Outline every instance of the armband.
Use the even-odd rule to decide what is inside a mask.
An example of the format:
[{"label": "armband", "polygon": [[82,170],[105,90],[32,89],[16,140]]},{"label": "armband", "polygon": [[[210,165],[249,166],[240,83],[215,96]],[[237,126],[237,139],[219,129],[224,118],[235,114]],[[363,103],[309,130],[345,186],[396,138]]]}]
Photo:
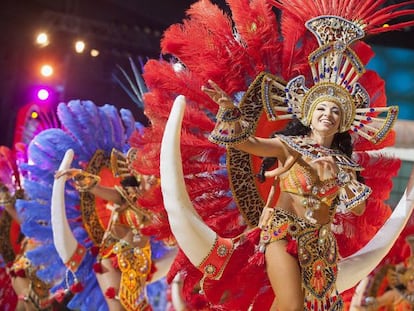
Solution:
[{"label": "armband", "polygon": [[252,130],[248,122],[244,120],[241,112],[238,107],[235,106],[231,108],[225,107],[220,107],[216,116],[217,120],[216,125],[209,137],[210,141],[216,144],[228,146],[232,146],[246,141],[251,134]]},{"label": "armband", "polygon": [[83,171],[80,172],[72,177],[76,189],[80,192],[87,192],[98,184],[100,180],[100,177],[96,175]]},{"label": "armband", "polygon": [[340,188],[339,193],[339,202],[337,205],[337,211],[341,213],[346,213],[352,210],[352,209],[360,204],[368,198],[372,192],[372,189],[368,186],[356,180],[352,179],[347,182]]},{"label": "armband", "polygon": [[342,169],[340,169],[337,175],[337,176],[336,180],[338,185],[341,187],[343,187],[351,181],[351,177],[349,173]]}]

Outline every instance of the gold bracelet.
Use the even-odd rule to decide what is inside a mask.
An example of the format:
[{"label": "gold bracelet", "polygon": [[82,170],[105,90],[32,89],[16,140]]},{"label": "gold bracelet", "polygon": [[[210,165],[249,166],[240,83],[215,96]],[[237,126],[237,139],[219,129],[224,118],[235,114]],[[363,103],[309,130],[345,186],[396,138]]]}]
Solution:
[{"label": "gold bracelet", "polygon": [[252,130],[248,122],[244,121],[241,111],[238,107],[235,106],[231,108],[225,107],[220,107],[217,115],[217,120],[216,125],[214,129],[211,133],[208,139],[212,142],[216,144],[228,146],[232,146],[240,143],[246,141],[251,134]]},{"label": "gold bracelet", "polygon": [[86,192],[88,191],[97,185],[100,181],[101,180],[99,176],[83,171],[80,172],[72,177],[75,187],[79,192]]}]

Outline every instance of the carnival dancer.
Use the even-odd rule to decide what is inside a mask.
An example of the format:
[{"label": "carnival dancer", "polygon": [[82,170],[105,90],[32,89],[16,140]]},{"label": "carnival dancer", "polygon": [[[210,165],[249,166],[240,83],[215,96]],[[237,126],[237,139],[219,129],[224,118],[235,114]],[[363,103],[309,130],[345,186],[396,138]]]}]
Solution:
[{"label": "carnival dancer", "polygon": [[[27,145],[40,131],[50,128],[59,127],[54,111],[56,107],[54,103],[44,105],[28,104],[20,109],[17,117],[18,121],[16,127],[14,138],[14,145],[12,149],[5,146],[0,146],[0,206],[4,207],[0,219],[0,231],[4,233],[0,242],[0,252],[7,265],[7,271],[18,299],[17,304],[14,308],[7,305],[7,300],[11,301],[15,296],[5,291],[1,294],[0,304],[5,310],[9,308],[17,310],[38,310],[65,309],[64,302],[60,303],[51,298],[49,290],[54,285],[50,279],[44,280],[38,277],[39,266],[35,265],[26,255],[41,245],[41,241],[29,233],[29,236],[25,236],[25,215],[20,214],[16,207],[16,201],[26,199],[25,192],[23,188],[23,182],[26,172],[19,166],[27,163]],[[30,116],[34,110],[38,113],[38,118],[34,119]],[[9,283],[4,277],[1,282],[4,287]]]},{"label": "carnival dancer", "polygon": [[4,233],[0,239],[0,260],[1,264],[0,273],[1,282],[0,291],[0,304],[6,308],[15,309],[22,309],[23,301],[18,301],[17,299],[22,290],[12,287],[12,278],[6,268],[11,266],[16,257],[19,252],[19,247],[21,240],[19,224],[20,222],[14,208],[14,202],[16,197],[22,194],[20,186],[15,154],[12,150],[4,146],[0,146],[0,231]]},{"label": "carnival dancer", "polygon": [[[66,183],[66,178],[55,178],[55,172],[71,169],[76,169],[80,176],[86,175],[101,179],[102,186],[114,187],[119,184],[119,177],[112,175],[110,154],[114,148],[122,153],[130,149],[127,141],[131,134],[141,126],[134,119],[130,111],[125,109],[118,110],[112,105],[97,106],[89,101],[73,101],[59,104],[57,112],[63,128],[48,129],[40,133],[30,142],[28,156],[31,162],[23,167],[29,174],[25,180],[30,199],[17,201],[18,210],[24,217],[23,225],[26,232],[42,241],[42,245],[31,251],[27,256],[40,267],[39,276],[45,279],[53,280],[55,284],[51,290],[52,298],[59,301],[68,299],[68,309],[83,310],[107,310],[111,307],[106,303],[106,299],[116,302],[117,293],[114,288],[107,293],[107,285],[102,292],[95,272],[103,271],[102,266],[95,264],[100,245],[111,217],[111,211],[106,208],[107,201],[98,198],[87,192],[79,192],[74,184]],[[165,272],[161,266],[164,259],[174,255],[173,251],[161,241],[151,241],[151,250],[146,253],[147,245],[143,246],[144,257],[148,259],[146,255],[151,255],[149,261],[156,259],[161,262],[156,273],[160,279]],[[138,302],[132,299],[142,294],[142,288],[134,282],[140,280],[138,276],[125,285],[133,291],[130,296],[130,304],[123,308],[135,308]],[[73,157],[64,157],[69,150]],[[142,269],[149,263],[144,259]],[[62,165],[61,161],[66,158],[70,159]],[[135,255],[126,250],[125,255]],[[113,254],[112,249],[107,255]]]},{"label": "carnival dancer", "polygon": [[413,310],[414,306],[414,247],[413,222],[411,218],[393,246],[381,263],[369,276],[358,284],[357,289],[352,299],[349,310],[351,311],[358,310],[381,310],[385,308],[391,310]]},{"label": "carnival dancer", "polygon": [[[0,274],[1,284],[0,304],[10,309],[23,310],[25,303],[23,299],[18,299],[24,297],[23,292],[27,293],[29,287],[25,282],[24,287],[21,280],[25,277],[22,275],[17,279],[18,275],[12,273],[14,272],[10,267],[12,266],[17,254],[20,251],[15,247],[20,245],[20,237],[17,236],[17,241],[14,241],[12,231],[16,232],[13,228],[13,224],[20,224],[14,208],[14,199],[5,183],[4,176],[7,181],[11,181],[12,173],[11,167],[8,165],[5,166],[3,162],[10,163],[9,157],[3,157],[5,148],[7,150],[6,155],[11,154],[9,149],[3,147],[0,158],[1,162],[0,167],[2,166],[0,182],[0,204],[1,208],[0,219],[0,230],[4,233],[0,241],[0,263],[1,261]],[[19,236],[19,230],[17,226],[17,234]],[[4,172],[5,167],[9,169]],[[14,183],[10,186],[14,187]]]},{"label": "carnival dancer", "polygon": [[114,149],[111,154],[111,164],[114,175],[122,178],[120,184],[111,187],[100,184],[100,177],[79,169],[67,169],[56,173],[55,178],[65,177],[74,181],[75,188],[82,193],[88,192],[110,203],[111,215],[99,246],[97,262],[94,266],[97,278],[110,310],[151,310],[145,289],[148,280],[152,277],[152,266],[150,237],[142,234],[141,229],[151,222],[152,215],[139,206],[138,199],[151,196],[150,192],[152,187],[157,184],[157,178],[153,176],[143,176],[137,172],[133,174],[129,167],[137,151],[131,148],[126,156]]},{"label": "carnival dancer", "polygon": [[[39,243],[36,239],[24,237],[20,230],[21,220],[15,208],[15,204],[16,200],[24,198],[24,192],[20,182],[21,180],[16,153],[16,150],[12,150],[4,146],[0,146],[0,206],[4,207],[0,219],[0,231],[5,233],[2,237],[0,243],[0,253],[6,265],[6,270],[8,275],[3,277],[2,286],[4,291],[0,300],[0,304],[4,309],[11,308],[16,311],[33,310],[51,310],[53,306],[54,301],[49,299],[49,290],[52,284],[48,284],[40,279],[36,275],[38,268],[27,258],[26,253],[37,246]],[[11,284],[15,293],[8,293],[6,286]],[[17,296],[17,304],[13,308],[9,305]]]},{"label": "carnival dancer", "polygon": [[[273,138],[265,139],[250,136],[249,127],[243,126],[241,118],[227,119],[227,116],[242,116],[238,109],[235,112],[233,102],[218,86],[211,82],[213,88],[203,88],[220,106],[217,128],[210,137],[214,142],[226,144],[245,152],[264,157],[276,157],[284,171],[278,174],[280,194],[276,202],[269,206],[265,206],[263,211],[266,215],[258,225],[262,229],[260,247],[266,248],[266,269],[276,297],[273,309],[283,310],[294,309],[325,310],[327,305],[329,310],[337,310],[343,307],[342,302],[335,289],[338,255],[336,239],[330,230],[336,211],[349,212],[360,215],[364,212],[366,200],[371,192],[370,188],[358,181],[357,174],[362,168],[351,160],[352,152],[351,137],[347,132],[351,127],[358,105],[349,95],[345,87],[330,81],[339,81],[336,76],[333,80],[330,76],[308,90],[297,79],[282,87],[293,91],[287,97],[298,101],[290,106],[300,118],[295,122],[289,124],[287,129]],[[390,114],[385,122],[396,118],[397,107],[389,107]],[[334,59],[335,55],[327,56],[321,57]],[[276,91],[274,96],[283,99]],[[267,98],[271,99],[272,94],[266,94]],[[268,102],[274,107],[279,105]],[[319,74],[314,78],[317,82]],[[335,66],[343,62],[339,61]]]},{"label": "carnival dancer", "polygon": [[386,291],[381,295],[376,297],[372,296],[365,297],[362,306],[355,306],[355,310],[379,310],[386,306],[387,310],[400,311],[410,311],[414,309],[414,269],[411,267],[401,269],[401,267],[390,268],[390,270],[388,274],[390,289]]},{"label": "carnival dancer", "polygon": [[[366,154],[352,155],[353,151],[376,149],[392,144],[393,136],[389,134],[398,111],[397,106],[386,107],[383,81],[372,71],[365,71],[365,64],[372,55],[371,49],[360,41],[365,35],[397,29],[414,23],[410,22],[381,27],[393,17],[411,14],[414,10],[399,10],[404,4],[379,9],[383,2],[357,3],[353,1],[271,1],[229,1],[233,22],[209,1],[199,1],[188,12],[190,16],[182,25],[173,25],[165,34],[162,42],[163,52],[173,54],[177,62],[148,62],[144,76],[150,92],[146,97],[146,114],[150,117],[152,128],[146,136],[148,140],[162,130],[165,113],[172,101],[184,102],[184,95],[189,107],[184,117],[181,147],[183,156],[182,165],[187,187],[179,187],[179,191],[188,191],[194,206],[188,206],[184,194],[174,195],[176,179],[167,171],[177,167],[177,158],[170,159],[172,152],[168,149],[161,157],[161,184],[171,229],[185,255],[202,274],[191,269],[185,259],[178,258],[172,272],[185,271],[184,289],[194,292],[200,280],[202,292],[208,301],[204,307],[231,310],[265,310],[271,308],[309,310],[338,310],[344,306],[336,288],[337,280],[341,281],[339,290],[343,291],[355,285],[359,275],[346,284],[337,275],[339,256],[348,256],[366,244],[390,214],[389,206],[368,201],[361,222],[357,216],[363,212],[366,199],[379,190],[383,194],[390,189],[379,189],[377,185],[365,185],[359,175],[369,163]],[[279,190],[267,222],[262,222],[263,230],[253,230],[242,234],[246,228],[258,226],[267,193],[256,184],[257,161],[253,155],[276,157],[286,172],[278,176]],[[215,109],[199,90],[204,85],[203,91],[219,104],[216,127],[210,136],[211,141],[227,146],[227,165],[231,187],[226,188],[218,173],[224,154],[204,140],[211,124],[209,118]],[[266,250],[267,277],[265,271],[253,268],[262,258],[260,252],[253,255],[255,248],[254,240],[259,231],[262,235],[258,250]],[[295,119],[287,131],[270,138],[255,138],[269,136],[289,119]],[[371,261],[368,268],[359,266],[361,274],[367,274],[381,259]],[[166,128],[162,147],[179,134],[167,135],[172,128]],[[232,203],[236,203],[244,219],[233,217]],[[270,3],[280,10],[280,24],[276,23]],[[234,202],[224,201],[229,189],[233,192]],[[377,215],[379,222],[367,221],[370,215]],[[158,106],[166,101],[165,111]],[[218,160],[215,166],[211,164],[214,157]],[[203,188],[198,181],[210,186]]]}]

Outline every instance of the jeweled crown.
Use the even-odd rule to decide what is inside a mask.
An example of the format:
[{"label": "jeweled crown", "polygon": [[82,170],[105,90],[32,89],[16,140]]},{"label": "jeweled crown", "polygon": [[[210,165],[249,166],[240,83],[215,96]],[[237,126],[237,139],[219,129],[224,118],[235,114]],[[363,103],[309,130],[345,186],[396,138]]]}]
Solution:
[{"label": "jeweled crown", "polygon": [[[309,89],[305,84],[305,77],[301,75],[294,78],[285,85],[281,80],[271,75],[267,75],[263,80],[262,97],[267,115],[270,120],[297,118],[305,125],[309,127],[313,111],[317,104],[325,100],[332,101],[340,107],[342,115],[339,131],[344,132],[350,130],[369,140],[374,143],[378,143],[386,137],[396,119],[398,112],[398,106],[380,107],[370,107],[370,96],[363,86],[357,81],[365,72],[365,67],[355,52],[350,46],[354,42],[363,38],[365,34],[363,29],[364,25],[349,21],[341,17],[335,16],[319,16],[306,22],[305,26],[317,39],[319,47],[309,55],[308,60],[314,84]],[[385,116],[379,117],[384,112]]]}]

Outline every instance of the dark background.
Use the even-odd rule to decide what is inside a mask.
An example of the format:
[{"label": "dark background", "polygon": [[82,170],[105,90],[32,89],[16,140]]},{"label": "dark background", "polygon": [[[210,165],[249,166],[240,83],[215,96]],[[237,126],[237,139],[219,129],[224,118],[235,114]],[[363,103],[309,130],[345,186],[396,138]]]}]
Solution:
[{"label": "dark background", "polygon": [[[190,0],[21,0],[3,0],[0,6],[0,144],[12,147],[17,111],[23,106],[31,102],[33,97],[32,88],[45,82],[39,78],[38,67],[42,60],[52,60],[55,65],[55,81],[47,81],[57,88],[57,101],[67,101],[73,99],[89,99],[100,105],[107,103],[126,108],[131,109],[138,120],[145,120],[140,110],[112,78],[118,64],[128,69],[128,56],[135,60],[160,57],[159,44],[163,31],[170,25],[181,21],[185,16],[185,11],[196,1]],[[414,49],[414,31],[412,27],[403,31],[379,36],[372,39],[371,43],[387,46],[400,47]],[[87,48],[97,48],[100,52],[99,57],[93,58],[87,53],[75,54],[71,45],[76,38],[83,38],[87,43]],[[42,50],[34,44],[35,36],[38,30],[46,30],[50,35],[51,44]],[[227,11],[224,0],[211,1]],[[389,4],[401,1],[388,1]]]}]

